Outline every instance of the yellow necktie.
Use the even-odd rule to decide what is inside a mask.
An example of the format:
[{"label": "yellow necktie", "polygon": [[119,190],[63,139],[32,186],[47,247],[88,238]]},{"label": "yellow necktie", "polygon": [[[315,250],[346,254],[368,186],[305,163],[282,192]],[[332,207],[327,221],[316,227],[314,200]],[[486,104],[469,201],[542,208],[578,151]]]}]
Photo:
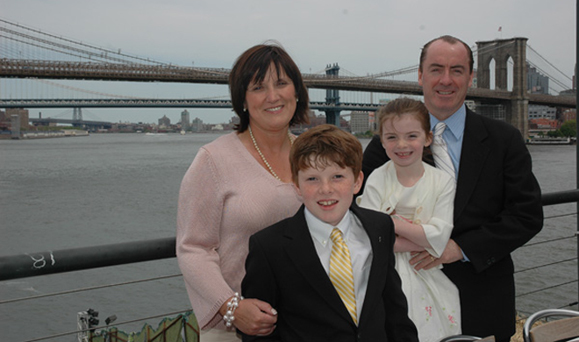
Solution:
[{"label": "yellow necktie", "polygon": [[354,322],[357,324],[356,302],[354,288],[354,281],[349,250],[342,238],[342,233],[338,228],[334,228],[331,234],[331,238],[333,243],[330,259],[330,279],[348,310]]}]

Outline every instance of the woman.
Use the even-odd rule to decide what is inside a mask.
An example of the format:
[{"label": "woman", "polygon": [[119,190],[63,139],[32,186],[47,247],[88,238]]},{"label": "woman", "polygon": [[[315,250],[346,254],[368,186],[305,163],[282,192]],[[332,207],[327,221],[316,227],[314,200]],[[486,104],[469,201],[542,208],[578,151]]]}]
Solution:
[{"label": "woman", "polygon": [[250,235],[282,219],[294,215],[301,203],[291,181],[289,153],[294,138],[289,131],[290,125],[308,122],[308,94],[297,65],[279,45],[255,45],[243,53],[235,63],[229,77],[229,83],[233,108],[240,119],[235,132],[222,136],[201,148],[184,177],[180,188],[177,228],[177,256],[191,302],[201,328],[203,341],[239,341],[234,328],[251,335],[266,335],[272,332],[277,319],[275,310],[267,303],[254,299],[241,300],[239,296],[241,281],[245,273],[244,264],[248,251],[248,240]]}]

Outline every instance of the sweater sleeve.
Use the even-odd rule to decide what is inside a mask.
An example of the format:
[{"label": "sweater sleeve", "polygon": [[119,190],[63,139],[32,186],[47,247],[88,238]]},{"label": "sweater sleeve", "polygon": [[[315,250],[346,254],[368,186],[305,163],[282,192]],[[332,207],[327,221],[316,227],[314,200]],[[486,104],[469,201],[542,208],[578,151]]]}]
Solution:
[{"label": "sweater sleeve", "polygon": [[222,181],[209,152],[205,149],[201,148],[184,177],[180,188],[178,208],[176,250],[179,266],[182,272],[191,303],[201,328],[213,327],[220,321],[221,317],[218,313],[220,306],[235,293],[224,279],[220,266],[220,257],[217,251],[220,245],[220,228],[225,197],[222,190]]}]

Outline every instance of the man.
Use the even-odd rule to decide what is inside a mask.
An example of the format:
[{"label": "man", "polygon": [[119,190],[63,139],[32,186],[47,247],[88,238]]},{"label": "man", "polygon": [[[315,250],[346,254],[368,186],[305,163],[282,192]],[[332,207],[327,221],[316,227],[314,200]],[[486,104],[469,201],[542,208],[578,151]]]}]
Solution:
[{"label": "man", "polygon": [[[494,335],[497,341],[508,341],[515,331],[515,301],[514,268],[510,253],[525,243],[541,230],[543,222],[540,188],[532,172],[531,158],[519,131],[512,126],[500,121],[482,117],[467,109],[464,103],[468,87],[473,83],[473,59],[471,49],[463,42],[451,36],[442,36],[431,41],[425,45],[420,56],[419,83],[423,88],[424,102],[430,113],[431,127],[442,121],[447,127],[443,134],[454,168],[457,185],[454,203],[454,229],[446,248],[440,259],[432,258],[426,251],[417,255],[410,261],[418,269],[428,269],[444,263],[444,273],[456,284],[460,293],[463,334],[483,336]],[[366,179],[374,168],[388,160],[378,137],[374,137],[364,152],[364,171]]]}]

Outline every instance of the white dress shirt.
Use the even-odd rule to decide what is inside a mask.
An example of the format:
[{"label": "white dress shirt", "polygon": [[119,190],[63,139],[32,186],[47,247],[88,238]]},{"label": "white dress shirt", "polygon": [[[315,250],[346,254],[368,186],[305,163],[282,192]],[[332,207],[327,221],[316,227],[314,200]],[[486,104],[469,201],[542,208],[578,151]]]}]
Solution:
[{"label": "white dress shirt", "polygon": [[[370,240],[360,221],[351,211],[347,211],[343,218],[336,227],[342,231],[343,239],[347,245],[349,250],[352,263],[352,268],[354,279],[357,317],[359,321],[366,292],[373,254]],[[332,231],[335,227],[322,221],[316,217],[305,207],[305,218],[321,263],[329,277],[332,242],[330,236]]]}]

